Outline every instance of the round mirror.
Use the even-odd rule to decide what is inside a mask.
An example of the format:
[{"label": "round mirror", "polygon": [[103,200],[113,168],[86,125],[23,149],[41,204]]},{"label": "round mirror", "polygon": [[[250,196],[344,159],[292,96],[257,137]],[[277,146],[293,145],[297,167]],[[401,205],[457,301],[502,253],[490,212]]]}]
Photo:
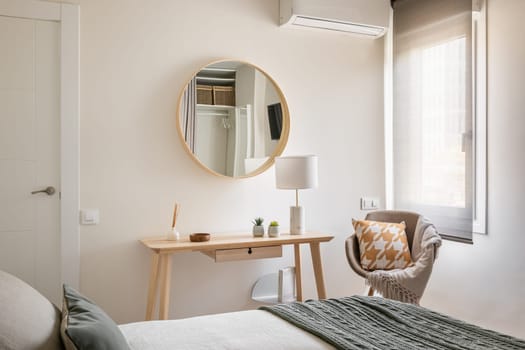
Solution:
[{"label": "round mirror", "polygon": [[238,178],[254,176],[261,173],[273,164],[274,158],[282,153],[287,142],[289,131],[289,113],[287,104],[282,92],[272,78],[259,68],[249,63],[236,61],[218,61],[201,68],[186,85],[179,100],[177,121],[179,133],[187,150],[196,161],[207,170],[217,175]]}]

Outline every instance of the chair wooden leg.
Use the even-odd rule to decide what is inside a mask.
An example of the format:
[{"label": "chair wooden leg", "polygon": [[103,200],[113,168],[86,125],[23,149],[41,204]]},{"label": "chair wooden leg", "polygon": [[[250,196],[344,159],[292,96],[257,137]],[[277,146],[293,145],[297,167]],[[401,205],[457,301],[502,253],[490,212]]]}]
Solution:
[{"label": "chair wooden leg", "polygon": [[373,296],[375,291],[374,290],[370,285],[368,288],[368,290],[367,295],[369,296]]}]

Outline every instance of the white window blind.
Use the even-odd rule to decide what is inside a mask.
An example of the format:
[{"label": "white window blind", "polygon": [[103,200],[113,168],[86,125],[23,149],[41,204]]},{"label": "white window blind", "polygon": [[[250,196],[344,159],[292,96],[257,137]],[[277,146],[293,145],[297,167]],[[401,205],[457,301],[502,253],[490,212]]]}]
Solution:
[{"label": "white window blind", "polygon": [[456,237],[460,239],[471,240],[473,220],[474,157],[473,138],[473,115],[472,0],[398,0],[395,4],[394,16],[393,93],[393,202],[395,208],[416,211],[428,217],[443,235]]}]

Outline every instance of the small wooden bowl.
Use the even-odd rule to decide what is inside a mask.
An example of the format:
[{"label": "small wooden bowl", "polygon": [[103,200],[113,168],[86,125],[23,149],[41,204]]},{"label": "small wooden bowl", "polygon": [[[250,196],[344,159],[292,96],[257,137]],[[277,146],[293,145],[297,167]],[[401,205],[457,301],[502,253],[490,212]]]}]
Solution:
[{"label": "small wooden bowl", "polygon": [[189,235],[191,243],[192,242],[202,242],[209,241],[210,239],[210,234],[208,233],[193,233]]}]

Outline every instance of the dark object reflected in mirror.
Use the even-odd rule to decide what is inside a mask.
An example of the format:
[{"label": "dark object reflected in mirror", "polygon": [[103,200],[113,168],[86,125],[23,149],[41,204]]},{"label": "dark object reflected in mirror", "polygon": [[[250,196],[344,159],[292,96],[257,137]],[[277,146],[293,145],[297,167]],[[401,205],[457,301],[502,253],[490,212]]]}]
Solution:
[{"label": "dark object reflected in mirror", "polygon": [[275,103],[277,104],[268,105],[268,117],[271,136],[271,140],[279,140],[281,135],[282,129],[282,109],[280,103]]},{"label": "dark object reflected in mirror", "polygon": [[235,178],[251,177],[262,173],[274,163],[274,158],[282,153],[286,145],[289,132],[289,115],[287,103],[282,92],[273,79],[261,69],[249,63],[229,60],[210,63],[197,71],[186,85],[179,100],[177,121],[179,134],[188,152],[197,163],[212,174]]}]

